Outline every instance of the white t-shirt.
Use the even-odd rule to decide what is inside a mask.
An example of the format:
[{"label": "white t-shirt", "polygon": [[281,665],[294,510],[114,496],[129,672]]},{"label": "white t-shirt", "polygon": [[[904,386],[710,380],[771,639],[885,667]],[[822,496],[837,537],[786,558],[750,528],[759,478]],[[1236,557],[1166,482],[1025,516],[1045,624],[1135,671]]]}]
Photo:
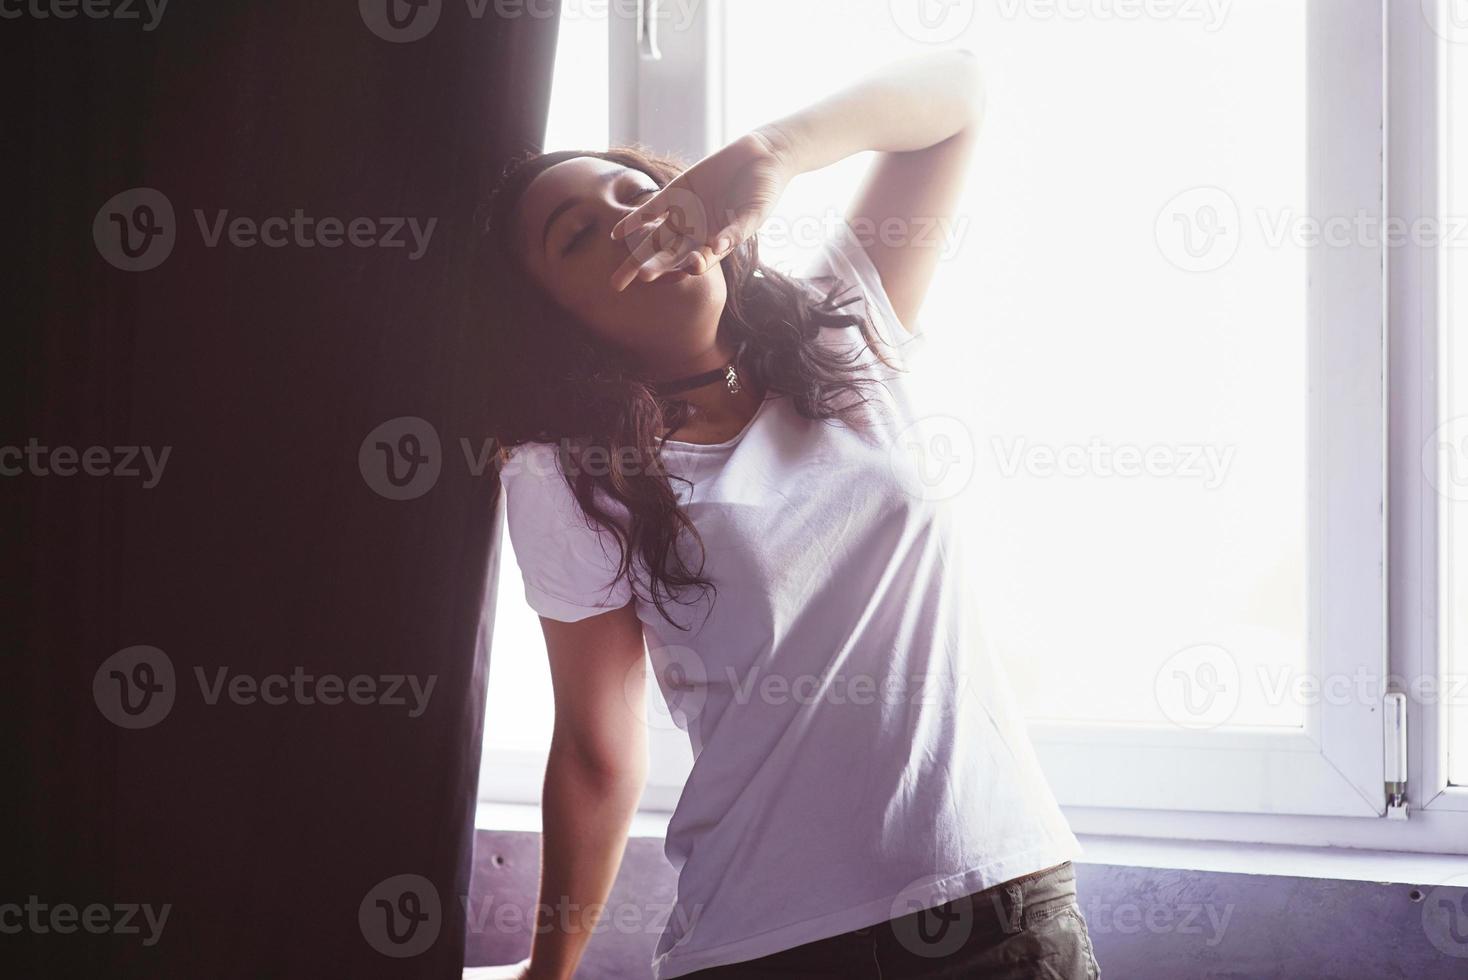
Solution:
[{"label": "white t-shirt", "polygon": [[[957,421],[925,415],[922,403],[922,327],[910,335],[899,322],[874,267],[848,224],[839,221],[803,274],[832,271],[862,291],[859,303],[911,373],[896,374],[875,361],[856,329],[823,328],[821,342],[864,348],[863,365],[886,386],[871,392],[892,414],[867,409],[871,430],[799,417],[788,398],[767,399],[738,435],[716,446],[667,442],[664,465],[694,485],[672,484],[706,545],[704,571],[719,591],[668,609],[687,632],[670,627],[650,604],[637,603],[652,663],[671,716],[688,733],[696,760],[668,827],[665,853],[678,874],[677,901],[656,947],[653,969],[658,980],[757,957],[898,917],[1073,858],[1082,852],[1039,768],[1012,691],[975,615],[951,508],[972,502],[941,480],[942,436]],[[612,582],[618,544],[588,528],[554,463],[554,446],[533,444],[517,450],[532,457],[505,469],[508,525],[531,607],[546,617],[570,622],[621,607],[633,597],[626,581]]]}]

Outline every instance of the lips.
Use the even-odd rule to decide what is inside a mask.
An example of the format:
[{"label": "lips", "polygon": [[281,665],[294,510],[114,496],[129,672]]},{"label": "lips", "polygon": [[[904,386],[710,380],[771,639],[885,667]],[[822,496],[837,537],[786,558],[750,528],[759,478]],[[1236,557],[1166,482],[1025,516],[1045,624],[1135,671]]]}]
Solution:
[{"label": "lips", "polygon": [[[627,244],[630,254],[635,254],[641,248],[647,240],[657,234],[660,226],[655,224],[651,226],[645,226],[629,234],[623,241]],[[671,271],[650,282],[635,277],[629,285],[654,285],[666,283],[675,285],[687,279],[692,277],[693,273],[685,271]],[[651,258],[651,253],[646,257]]]}]

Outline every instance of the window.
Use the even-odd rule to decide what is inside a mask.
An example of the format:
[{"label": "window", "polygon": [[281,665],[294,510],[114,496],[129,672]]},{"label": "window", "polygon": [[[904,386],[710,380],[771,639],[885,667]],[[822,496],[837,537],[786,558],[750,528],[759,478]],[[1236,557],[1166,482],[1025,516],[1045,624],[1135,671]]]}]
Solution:
[{"label": "window", "polygon": [[[1383,248],[1366,240],[1315,246],[1312,219],[1337,215],[1381,221],[1384,28],[1379,4],[1236,3],[1211,15],[1197,5],[1009,4],[949,6],[946,25],[903,3],[743,1],[709,6],[706,29],[661,38],[662,62],[639,57],[631,73],[644,85],[699,91],[688,119],[658,119],[659,130],[711,135],[689,155],[813,99],[877,63],[942,42],[977,50],[991,80],[990,117],[968,195],[953,226],[939,231],[946,261],[921,316],[952,370],[943,386],[972,479],[953,490],[977,540],[987,622],[1033,720],[1033,732],[1061,801],[1075,806],[1368,816],[1383,813],[1381,703],[1386,665],[1384,553]],[[856,158],[795,182],[774,222],[775,253],[798,251],[849,197],[869,160]],[[702,60],[667,56],[677,38]]]},{"label": "window", "polygon": [[[1465,214],[1468,40],[1445,1],[1386,6],[1379,0],[1239,0],[1231,4],[1000,3],[923,8],[922,0],[715,0],[659,7],[656,32],[620,16],[603,25],[610,112],[565,145],[639,141],[695,159],[754,125],[803,105],[881,62],[940,43],[978,51],[990,80],[989,119],[965,198],[952,225],[929,229],[945,259],[921,316],[936,349],[962,477],[951,486],[972,537],[987,624],[1028,714],[1047,773],[1077,831],[1464,852],[1468,820],[1468,587],[1467,434],[1450,427],[1468,416],[1468,307],[1451,289],[1468,268],[1458,249],[1392,232]],[[493,660],[488,740],[529,760],[542,732],[513,722],[529,691],[550,710],[540,636],[507,553]],[[794,261],[841,212],[870,161],[866,153],[795,181],[761,236],[766,261]],[[1409,821],[1385,818],[1383,695],[1409,690]],[[671,806],[689,761],[682,734],[668,725],[654,732],[652,806]],[[559,65],[552,131],[565,113]],[[503,770],[481,781],[495,791],[507,784]]]},{"label": "window", "polygon": [[1449,656],[1444,678],[1448,751],[1448,782],[1460,786],[1468,785],[1468,513],[1464,510],[1468,495],[1468,395],[1468,292],[1463,288],[1468,271],[1463,249],[1468,246],[1468,145],[1468,24],[1443,20],[1442,105],[1443,163],[1441,222],[1443,286],[1441,294],[1443,316],[1441,428],[1435,433],[1437,476],[1435,484],[1440,493],[1440,517],[1443,534],[1443,640]]}]

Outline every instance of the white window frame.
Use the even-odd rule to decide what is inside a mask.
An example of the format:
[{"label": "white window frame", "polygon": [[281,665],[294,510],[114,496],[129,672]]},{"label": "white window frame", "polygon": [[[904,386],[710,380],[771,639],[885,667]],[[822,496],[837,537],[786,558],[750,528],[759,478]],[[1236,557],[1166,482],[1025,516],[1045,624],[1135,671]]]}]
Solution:
[{"label": "white window frame", "polygon": [[[1447,650],[1442,646],[1439,517],[1443,499],[1436,491],[1431,457],[1422,451],[1440,420],[1438,341],[1442,323],[1442,247],[1409,243],[1381,250],[1379,273],[1366,267],[1363,255],[1346,253],[1341,262],[1360,261],[1359,273],[1371,292],[1356,299],[1364,306],[1379,294],[1384,318],[1378,335],[1385,349],[1385,408],[1386,546],[1381,565],[1387,602],[1385,662],[1391,678],[1446,680]],[[1066,805],[1071,825],[1082,834],[1340,847],[1423,853],[1468,854],[1468,787],[1448,785],[1445,708],[1438,699],[1408,700],[1408,820],[1390,820],[1374,806],[1371,820],[1350,816],[1283,812],[1265,805],[1253,813],[1236,806],[1229,812],[1193,812],[1189,809],[1146,809],[1135,806]],[[1442,121],[1440,73],[1447,43],[1430,28],[1419,0],[1387,0],[1381,11],[1382,95],[1381,134],[1378,145],[1384,213],[1412,228],[1420,219],[1439,220]],[[1342,364],[1339,349],[1334,364],[1360,379],[1362,365],[1378,361],[1365,330],[1351,330],[1360,364]],[[1348,124],[1333,133],[1312,132],[1312,157],[1353,128],[1358,146],[1365,134]],[[1311,339],[1323,328],[1316,303],[1350,296],[1349,292],[1320,296],[1321,279],[1312,293]],[[1328,92],[1313,57],[1311,99]],[[1342,619],[1332,624],[1327,616],[1323,628],[1341,638]],[[1369,560],[1370,553],[1346,546],[1352,561]],[[1331,608],[1315,602],[1311,626]],[[1363,744],[1373,730],[1364,724],[1353,739]],[[1378,741],[1368,773],[1384,755]],[[1375,595],[1358,593],[1375,614]],[[1362,398],[1376,399],[1380,386],[1363,390]],[[1354,210],[1331,209],[1316,214],[1354,214]],[[1312,15],[1327,0],[1311,0]]]},{"label": "white window frame", "polygon": [[[1392,386],[1402,394],[1392,402],[1392,500],[1393,568],[1392,595],[1393,649],[1401,654],[1394,666],[1405,676],[1434,678],[1440,689],[1448,678],[1447,575],[1442,562],[1443,509],[1450,503],[1437,489],[1436,454],[1423,452],[1443,419],[1441,339],[1448,315],[1444,245],[1409,243],[1393,253],[1390,269]],[[1410,16],[1417,3],[1393,8],[1390,135],[1392,211],[1409,223],[1426,220],[1440,227],[1446,218],[1444,133],[1448,108],[1442,100],[1449,42],[1434,31],[1423,16]],[[1416,705],[1418,744],[1409,755],[1409,771],[1424,810],[1460,815],[1460,832],[1468,838],[1468,786],[1449,785],[1446,707],[1435,697]],[[1447,0],[1435,0],[1446,18]]]},{"label": "white window frame", "polygon": [[[1321,699],[1307,705],[1303,731],[1230,729],[1187,733],[1168,727],[1033,723],[1030,732],[1061,803],[1094,808],[1372,817],[1385,815],[1383,739],[1380,720],[1387,665],[1385,551],[1384,247],[1360,242],[1343,247],[1314,248],[1309,252],[1308,334],[1309,408],[1307,677],[1375,677],[1383,688],[1374,698]],[[1378,0],[1310,0],[1308,80],[1310,106],[1308,149],[1310,215],[1382,217],[1385,176],[1381,137],[1384,108],[1383,74],[1362,66],[1380,62],[1368,53],[1384,51],[1384,25]]]},{"label": "white window frame", "polygon": [[[1441,248],[1412,245],[1389,248],[1365,242],[1311,251],[1309,303],[1311,429],[1309,670],[1311,676],[1443,677],[1446,662],[1439,652],[1439,500],[1420,450],[1437,425]],[[1445,711],[1439,703],[1409,701],[1408,820],[1386,819],[1381,703],[1307,705],[1307,723],[1299,734],[1270,729],[1187,732],[1171,728],[1031,723],[1032,738],[1074,830],[1082,834],[1354,847],[1421,852],[1468,854],[1468,788],[1447,785]],[[1303,0],[1309,3],[1311,46],[1309,59],[1311,211],[1314,216],[1438,217],[1439,71],[1445,42],[1428,27],[1419,0]],[[678,7],[685,30],[644,30],[671,12],[644,0],[647,19],[610,18],[611,142],[641,144],[696,160],[723,142],[723,0]],[[538,802],[544,756],[496,752],[492,799],[507,802]],[[667,812],[682,789],[663,760],[685,733],[655,728],[645,810]]]}]

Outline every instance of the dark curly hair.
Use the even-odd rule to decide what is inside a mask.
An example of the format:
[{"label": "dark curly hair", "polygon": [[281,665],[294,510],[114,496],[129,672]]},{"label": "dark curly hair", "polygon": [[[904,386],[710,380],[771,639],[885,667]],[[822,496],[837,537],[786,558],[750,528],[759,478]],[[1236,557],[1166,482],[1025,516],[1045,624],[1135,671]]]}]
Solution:
[{"label": "dark curly hair", "polygon": [[[526,272],[517,249],[514,229],[523,192],[541,172],[564,161],[585,155],[644,172],[662,187],[683,172],[683,162],[632,145],[603,151],[532,152],[508,161],[483,209],[476,316],[491,329],[491,413],[497,465],[504,466],[514,448],[530,442],[557,444],[559,468],[589,523],[612,533],[621,549],[617,578],[626,576],[635,593],[676,626],[664,605],[689,587],[718,589],[703,573],[703,559],[690,569],[678,551],[677,541],[685,532],[703,549],[697,530],[681,508],[661,459],[662,441],[690,418],[690,405],[681,399],[655,395],[649,380],[626,353],[612,348],[552,300]],[[877,380],[860,375],[861,344],[845,350],[817,341],[822,328],[855,328],[882,364],[897,366],[880,352],[881,340],[866,315],[842,310],[859,298],[853,285],[829,276],[824,294],[813,280],[787,276],[760,263],[757,236],[751,236],[719,264],[729,289],[717,336],[740,351],[740,377],[773,396],[790,397],[800,416],[861,425],[860,407],[870,399],[860,390]],[[589,451],[598,459],[638,461],[634,467],[582,465]],[[632,572],[633,555],[639,555],[650,576],[645,590]]]}]

